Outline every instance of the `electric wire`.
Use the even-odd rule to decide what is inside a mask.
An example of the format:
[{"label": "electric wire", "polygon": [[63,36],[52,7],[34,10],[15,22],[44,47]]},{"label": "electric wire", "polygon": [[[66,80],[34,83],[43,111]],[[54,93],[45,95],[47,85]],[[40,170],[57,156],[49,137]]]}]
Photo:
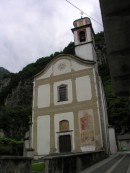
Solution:
[{"label": "electric wire", "polygon": [[66,0],[66,1],[77,9],[82,13],[86,15],[91,19],[101,26],[103,27],[103,25],[95,19],[90,16],[87,14],[82,10],[70,2],[71,1]]}]

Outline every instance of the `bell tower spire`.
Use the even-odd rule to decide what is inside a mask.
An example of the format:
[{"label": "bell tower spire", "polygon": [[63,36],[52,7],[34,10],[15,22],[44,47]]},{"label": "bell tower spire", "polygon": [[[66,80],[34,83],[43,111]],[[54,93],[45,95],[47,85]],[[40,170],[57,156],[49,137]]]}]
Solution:
[{"label": "bell tower spire", "polygon": [[94,42],[94,31],[93,31],[91,22],[89,18],[87,17],[82,18],[82,17],[79,19],[78,19],[73,22],[74,28],[73,27],[72,31],[74,35],[75,52],[76,56],[77,56],[83,59],[91,61],[96,61],[96,56]]}]

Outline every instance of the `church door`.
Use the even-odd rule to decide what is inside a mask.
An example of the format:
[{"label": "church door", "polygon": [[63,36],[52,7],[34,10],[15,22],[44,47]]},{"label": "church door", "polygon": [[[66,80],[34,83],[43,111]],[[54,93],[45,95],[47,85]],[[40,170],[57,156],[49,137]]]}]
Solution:
[{"label": "church door", "polygon": [[62,152],[71,152],[71,136],[69,135],[61,135],[63,136],[59,136],[59,151]]}]

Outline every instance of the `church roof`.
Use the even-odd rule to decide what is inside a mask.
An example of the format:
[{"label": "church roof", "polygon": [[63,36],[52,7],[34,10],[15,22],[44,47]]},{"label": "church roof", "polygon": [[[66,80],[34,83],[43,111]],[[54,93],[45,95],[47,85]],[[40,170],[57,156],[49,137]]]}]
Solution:
[{"label": "church roof", "polygon": [[87,17],[83,17],[85,18],[81,18],[74,21],[73,24],[75,28],[78,27],[91,24],[91,22],[89,18]]}]

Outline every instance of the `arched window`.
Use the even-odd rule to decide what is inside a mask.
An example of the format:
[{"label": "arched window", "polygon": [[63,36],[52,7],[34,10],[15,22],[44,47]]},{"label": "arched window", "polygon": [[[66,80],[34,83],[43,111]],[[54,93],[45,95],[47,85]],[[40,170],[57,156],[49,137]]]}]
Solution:
[{"label": "arched window", "polygon": [[69,121],[67,120],[63,120],[59,122],[59,127],[60,131],[69,131]]},{"label": "arched window", "polygon": [[68,96],[67,85],[63,84],[59,86],[58,87],[58,101],[67,101],[68,100]]},{"label": "arched window", "polygon": [[86,41],[86,34],[85,30],[81,30],[79,33],[79,41],[82,42]]}]

